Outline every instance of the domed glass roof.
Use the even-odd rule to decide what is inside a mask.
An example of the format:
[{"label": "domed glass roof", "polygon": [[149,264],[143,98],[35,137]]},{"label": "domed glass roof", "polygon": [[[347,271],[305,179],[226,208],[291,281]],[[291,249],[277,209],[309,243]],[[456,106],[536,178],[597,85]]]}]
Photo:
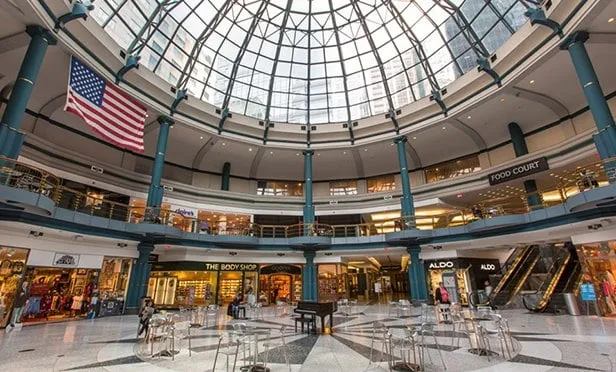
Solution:
[{"label": "domed glass roof", "polygon": [[221,108],[263,120],[303,124],[316,124],[351,121],[397,109],[440,89],[475,66],[478,58],[487,57],[508,39],[526,20],[523,14],[527,7],[522,0],[254,0],[98,0],[92,16],[128,53],[141,56],[141,64],[178,88],[186,88],[191,95]]}]

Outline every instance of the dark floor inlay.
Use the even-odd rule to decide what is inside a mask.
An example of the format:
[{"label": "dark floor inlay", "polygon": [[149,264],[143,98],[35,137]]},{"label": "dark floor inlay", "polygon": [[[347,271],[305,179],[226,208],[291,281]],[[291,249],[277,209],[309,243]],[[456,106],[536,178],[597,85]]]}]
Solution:
[{"label": "dark floor inlay", "polygon": [[143,338],[131,338],[129,339],[110,340],[108,341],[94,341],[89,343],[92,344],[124,344],[124,343],[128,344],[132,344],[136,343],[142,339]]},{"label": "dark floor inlay", "polygon": [[[287,356],[290,364],[303,364],[315,345],[319,337],[318,335],[308,335],[300,339],[286,343],[287,347]],[[271,341],[278,344],[278,347],[270,348],[268,358],[268,363],[274,363],[285,364],[285,360],[283,346],[281,345],[281,341],[274,341],[272,337]],[[267,353],[262,351],[258,356],[259,360],[264,361]]]},{"label": "dark floor inlay", "polygon": [[595,369],[582,366],[556,361],[540,358],[519,354],[509,361],[511,362],[529,364],[542,365],[554,367],[558,367],[574,369],[588,370],[595,371],[599,370]]},{"label": "dark floor inlay", "polygon": [[35,349],[25,349],[17,351],[20,353],[27,352],[35,351]]},{"label": "dark floor inlay", "polygon": [[89,369],[102,367],[131,364],[142,363],[143,361],[136,356],[132,355],[134,356],[130,356],[99,362],[90,364],[71,368],[62,371],[67,371],[85,369]]}]

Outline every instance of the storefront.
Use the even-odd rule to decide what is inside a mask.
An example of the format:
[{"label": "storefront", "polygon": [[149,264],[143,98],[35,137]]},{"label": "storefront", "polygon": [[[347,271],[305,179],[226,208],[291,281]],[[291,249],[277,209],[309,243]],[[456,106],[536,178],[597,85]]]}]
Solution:
[{"label": "storefront", "polygon": [[346,264],[318,264],[318,301],[337,301],[341,299],[349,299],[348,278],[348,269]]},{"label": "storefront", "polygon": [[26,262],[29,250],[25,249],[9,247],[0,247],[0,327],[6,327],[9,322],[18,286],[20,286],[25,269]]},{"label": "storefront", "polygon": [[430,294],[434,297],[436,290],[439,286],[439,283],[443,283],[449,294],[450,298],[450,302],[455,302],[464,305],[468,305],[468,294],[472,291],[484,288],[484,282],[489,279],[489,275],[498,273],[500,270],[500,265],[498,259],[460,258],[448,259],[424,261],[427,277],[427,283]]},{"label": "storefront", "polygon": [[128,287],[133,258],[109,257],[104,257],[101,271],[99,279],[98,298],[98,304],[94,303],[97,316],[121,315],[124,310],[125,297]]},{"label": "storefront", "polygon": [[154,299],[154,303],[159,307],[176,308],[182,306],[203,306],[216,303],[222,305],[231,302],[236,293],[242,292],[247,300],[248,295],[256,295],[258,291],[257,285],[258,265],[245,263],[212,263],[181,261],[175,262],[162,262],[153,264],[149,281],[147,294]]},{"label": "storefront", "polygon": [[98,291],[98,283],[103,256],[86,255],[58,252],[31,250],[27,263],[25,279],[29,284],[29,299],[22,315],[22,323],[34,322],[67,318],[82,318],[95,311],[93,306],[98,300],[92,301]]},{"label": "storefront", "polygon": [[260,270],[259,283],[260,292],[259,293],[259,301],[265,304],[276,303],[276,301],[291,302],[296,302],[301,301],[302,291],[302,272],[301,267],[293,265],[283,264],[276,264],[274,265],[262,266]]},{"label": "storefront", "polygon": [[616,317],[616,241],[608,241],[606,242],[577,245],[577,250],[580,261],[582,265],[583,278],[584,284],[593,284],[599,309],[602,316]]}]

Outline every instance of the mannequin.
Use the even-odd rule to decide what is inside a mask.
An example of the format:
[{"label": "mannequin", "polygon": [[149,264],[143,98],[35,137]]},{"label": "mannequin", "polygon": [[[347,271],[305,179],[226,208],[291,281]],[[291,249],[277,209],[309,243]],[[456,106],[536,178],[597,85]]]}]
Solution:
[{"label": "mannequin", "polygon": [[616,313],[616,307],[614,303],[614,289],[609,279],[610,279],[607,272],[601,276],[602,281],[601,285],[603,294],[605,298],[606,304],[610,314]]}]

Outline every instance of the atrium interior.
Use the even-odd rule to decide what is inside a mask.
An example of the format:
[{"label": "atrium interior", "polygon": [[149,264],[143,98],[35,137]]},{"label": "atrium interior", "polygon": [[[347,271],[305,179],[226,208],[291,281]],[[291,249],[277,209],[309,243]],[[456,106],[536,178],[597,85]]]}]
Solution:
[{"label": "atrium interior", "polygon": [[0,367],[9,370],[126,370],[359,371],[501,371],[527,369],[535,371],[613,370],[616,337],[616,69],[616,1],[602,0],[0,0],[0,330]]}]

